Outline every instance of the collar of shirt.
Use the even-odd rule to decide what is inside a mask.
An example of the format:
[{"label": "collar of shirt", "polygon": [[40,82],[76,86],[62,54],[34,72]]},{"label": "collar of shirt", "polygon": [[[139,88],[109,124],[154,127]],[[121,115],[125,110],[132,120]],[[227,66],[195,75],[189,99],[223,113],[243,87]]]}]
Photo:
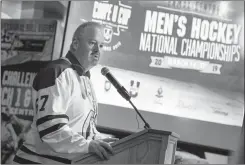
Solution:
[{"label": "collar of shirt", "polygon": [[90,79],[90,73],[89,71],[85,72],[83,67],[81,66],[79,62],[75,56],[72,52],[68,51],[67,55],[66,53],[66,58],[71,62],[73,69],[75,69],[79,75],[80,76],[84,75],[85,76],[89,77]]}]

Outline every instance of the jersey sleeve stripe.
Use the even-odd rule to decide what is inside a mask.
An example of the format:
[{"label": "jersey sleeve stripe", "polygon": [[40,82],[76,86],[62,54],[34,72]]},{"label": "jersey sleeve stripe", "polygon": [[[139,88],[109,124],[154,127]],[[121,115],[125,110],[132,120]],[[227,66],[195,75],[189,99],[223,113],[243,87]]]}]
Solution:
[{"label": "jersey sleeve stripe", "polygon": [[36,122],[36,124],[37,126],[42,124],[48,121],[59,118],[66,118],[69,122],[69,117],[67,115],[63,114],[59,115],[49,115],[39,118]]},{"label": "jersey sleeve stripe", "polygon": [[15,156],[13,160],[13,162],[15,162],[21,164],[42,164],[40,163],[39,163],[25,159],[20,157],[16,155]]},{"label": "jersey sleeve stripe", "polygon": [[63,126],[67,124],[65,123],[61,123],[57,124],[46,129],[39,132],[40,138],[41,138],[46,135],[56,131],[63,127]]},{"label": "jersey sleeve stripe", "polygon": [[61,123],[68,123],[68,119],[66,118],[55,118],[55,119],[48,121],[42,124],[37,126],[37,128],[39,132],[48,128],[54,125]]},{"label": "jersey sleeve stripe", "polygon": [[60,157],[47,155],[42,154],[38,154],[32,151],[26,147],[24,146],[23,146],[19,149],[22,151],[28,154],[34,155],[42,157],[56,161],[66,164],[71,164],[71,160]]}]

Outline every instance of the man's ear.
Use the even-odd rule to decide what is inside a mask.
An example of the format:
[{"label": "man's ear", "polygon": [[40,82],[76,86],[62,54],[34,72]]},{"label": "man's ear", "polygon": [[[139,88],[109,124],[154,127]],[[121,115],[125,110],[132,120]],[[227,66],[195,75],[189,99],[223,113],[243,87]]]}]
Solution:
[{"label": "man's ear", "polygon": [[76,50],[78,49],[79,43],[78,39],[74,38],[72,41],[72,45],[71,45],[73,50],[77,51]]}]

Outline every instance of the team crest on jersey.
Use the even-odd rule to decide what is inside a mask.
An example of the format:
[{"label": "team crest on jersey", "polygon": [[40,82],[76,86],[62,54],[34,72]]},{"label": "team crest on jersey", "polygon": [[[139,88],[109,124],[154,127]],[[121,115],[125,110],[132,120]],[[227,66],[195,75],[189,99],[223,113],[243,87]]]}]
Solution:
[{"label": "team crest on jersey", "polygon": [[95,121],[95,115],[96,115],[94,111],[92,110],[90,110],[86,117],[86,121],[85,119],[83,126],[82,127],[82,132],[83,136],[87,139],[91,136],[92,130],[93,125]]}]

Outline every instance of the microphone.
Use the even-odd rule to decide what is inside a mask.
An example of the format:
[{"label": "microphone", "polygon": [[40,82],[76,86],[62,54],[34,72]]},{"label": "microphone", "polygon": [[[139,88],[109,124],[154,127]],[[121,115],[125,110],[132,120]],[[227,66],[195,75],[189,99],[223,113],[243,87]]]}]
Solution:
[{"label": "microphone", "polygon": [[141,118],[145,124],[144,128],[146,129],[150,129],[151,128],[150,126],[145,120],[138,110],[134,105],[130,99],[131,99],[130,95],[129,94],[125,88],[120,84],[110,72],[108,68],[107,67],[103,67],[101,70],[101,74],[107,78],[113,85],[117,90],[120,95],[128,101],[129,101],[129,102],[137,113]]},{"label": "microphone", "polygon": [[101,74],[105,76],[113,85],[117,90],[120,95],[125,99],[128,101],[129,101],[131,97],[130,96],[126,89],[116,80],[116,78],[112,75],[107,67],[103,67],[101,70]]}]

